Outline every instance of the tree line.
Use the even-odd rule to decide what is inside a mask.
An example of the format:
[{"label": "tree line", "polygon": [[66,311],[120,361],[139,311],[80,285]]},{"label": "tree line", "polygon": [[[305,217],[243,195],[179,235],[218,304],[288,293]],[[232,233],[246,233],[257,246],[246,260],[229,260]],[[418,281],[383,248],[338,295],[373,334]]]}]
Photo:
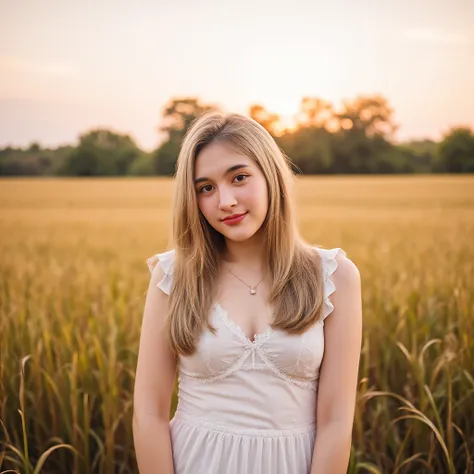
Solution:
[{"label": "tree line", "polygon": [[[469,127],[454,127],[439,142],[424,140],[396,144],[393,138],[397,128],[393,118],[393,110],[385,98],[379,95],[369,96],[360,96],[344,102],[341,110],[337,111],[331,103],[321,98],[305,97],[301,100],[292,128],[285,126],[280,116],[257,104],[250,106],[248,115],[260,123],[274,138],[279,146],[292,160],[295,173],[310,174],[423,173],[474,173],[474,133]],[[173,176],[182,139],[191,122],[205,111],[218,110],[218,106],[203,103],[196,98],[186,97],[171,99],[163,108],[159,129],[166,137],[156,150],[149,152],[141,150],[131,136],[102,128],[90,130],[80,135],[78,146],[64,146],[53,149],[42,148],[37,141],[25,149],[10,147],[0,149],[0,175],[7,176],[151,176],[156,175]]]}]

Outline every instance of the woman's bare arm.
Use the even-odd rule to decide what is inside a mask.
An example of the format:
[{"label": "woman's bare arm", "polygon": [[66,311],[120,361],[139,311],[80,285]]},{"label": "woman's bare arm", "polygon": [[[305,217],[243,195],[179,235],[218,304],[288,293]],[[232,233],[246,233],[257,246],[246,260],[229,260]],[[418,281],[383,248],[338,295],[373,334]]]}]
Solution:
[{"label": "woman's bare arm", "polygon": [[168,337],[165,331],[165,321],[168,304],[168,297],[157,285],[164,275],[161,267],[158,263],[152,272],[145,303],[139,347],[134,393],[133,432],[135,450],[140,474],[174,474],[169,425],[170,409],[176,371],[176,359],[170,347]]},{"label": "woman's bare arm", "polygon": [[339,254],[336,258],[338,266],[332,277],[336,290],[330,297],[335,309],[324,321],[325,341],[325,351],[319,381],[317,412],[317,430],[310,474],[346,474],[349,459],[356,398],[358,372],[362,335],[362,311],[360,274],[354,263],[349,259]]}]

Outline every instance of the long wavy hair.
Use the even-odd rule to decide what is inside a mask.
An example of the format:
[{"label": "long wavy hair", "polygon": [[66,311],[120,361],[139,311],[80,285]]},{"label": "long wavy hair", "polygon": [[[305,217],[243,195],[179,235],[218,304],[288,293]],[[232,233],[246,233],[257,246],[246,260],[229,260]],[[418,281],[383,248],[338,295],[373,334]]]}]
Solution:
[{"label": "long wavy hair", "polygon": [[171,245],[175,250],[175,256],[172,286],[169,297],[167,322],[171,346],[175,353],[185,356],[194,354],[201,331],[207,326],[215,335],[216,330],[209,321],[208,315],[214,303],[216,284],[220,268],[220,258],[225,247],[225,238],[209,224],[199,209],[195,187],[193,182],[195,161],[201,150],[212,142],[224,143],[253,160],[264,174],[268,189],[268,210],[260,231],[264,234],[263,264],[270,279],[270,303],[274,312],[272,328],[279,328],[293,334],[301,334],[320,319],[323,306],[323,286],[322,263],[318,253],[302,238],[298,230],[295,212],[294,189],[294,177],[291,168],[291,162],[264,127],[254,120],[241,114],[229,114],[211,111],[201,115],[192,122],[183,139],[177,163],[172,209],[172,222]]}]

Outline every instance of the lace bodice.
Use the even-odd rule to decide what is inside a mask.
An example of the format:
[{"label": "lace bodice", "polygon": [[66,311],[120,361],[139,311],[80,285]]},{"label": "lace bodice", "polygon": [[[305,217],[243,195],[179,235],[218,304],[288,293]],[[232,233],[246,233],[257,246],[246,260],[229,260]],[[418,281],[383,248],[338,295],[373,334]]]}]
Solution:
[{"label": "lace bodice", "polygon": [[[335,257],[338,252],[345,253],[341,248],[334,248],[329,250],[313,247],[321,254],[325,284],[323,318],[301,335],[291,335],[282,330],[269,327],[265,332],[255,335],[254,342],[248,338],[242,328],[233,321],[219,303],[213,305],[210,316],[212,325],[217,329],[216,336],[206,327],[198,341],[198,349],[194,355],[179,358],[180,375],[192,378],[203,385],[227,378],[239,371],[266,371],[282,381],[304,389],[316,391],[318,374],[324,351],[324,320],[334,309],[329,297],[335,290],[331,277],[337,266]],[[147,261],[151,273],[158,262],[164,270],[164,278],[156,285],[168,295],[170,291],[173,277],[174,249],[167,252],[150,257]]]}]

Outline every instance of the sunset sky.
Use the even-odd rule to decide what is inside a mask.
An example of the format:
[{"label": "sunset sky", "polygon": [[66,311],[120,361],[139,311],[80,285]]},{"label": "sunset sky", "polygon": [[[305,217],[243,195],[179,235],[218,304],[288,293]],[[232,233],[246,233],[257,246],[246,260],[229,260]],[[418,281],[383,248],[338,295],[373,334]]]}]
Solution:
[{"label": "sunset sky", "polygon": [[317,96],[331,101],[336,105],[357,95],[378,93],[384,95],[395,110],[395,120],[400,126],[397,139],[439,138],[453,125],[474,125],[474,0],[333,0],[329,1],[311,0],[241,0],[232,2],[221,0],[114,0],[0,0],[0,146],[25,146],[36,140],[46,147],[76,142],[78,135],[94,127],[101,126],[132,135],[138,145],[147,150],[155,149],[160,139],[157,131],[162,107],[173,97],[196,96],[206,103],[220,104],[226,111],[247,113],[249,104],[260,103],[271,111],[287,117],[295,113],[303,96]]}]

